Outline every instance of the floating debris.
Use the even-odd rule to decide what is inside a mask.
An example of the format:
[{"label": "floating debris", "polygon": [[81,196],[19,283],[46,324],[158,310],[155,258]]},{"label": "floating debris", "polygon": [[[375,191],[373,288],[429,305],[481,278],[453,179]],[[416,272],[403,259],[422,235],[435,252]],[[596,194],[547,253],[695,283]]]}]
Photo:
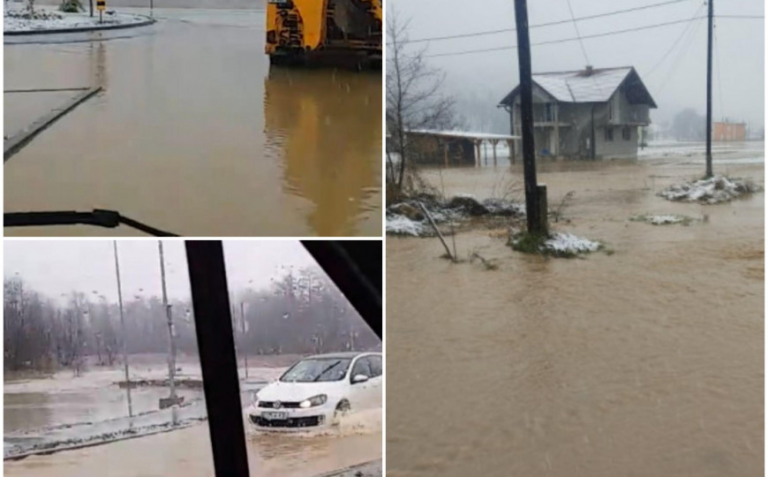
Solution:
[{"label": "floating debris", "polygon": [[648,214],[644,215],[640,215],[629,218],[632,221],[648,223],[654,225],[666,225],[677,224],[688,225],[697,219],[692,218],[687,216],[671,214],[661,215],[651,215]]}]

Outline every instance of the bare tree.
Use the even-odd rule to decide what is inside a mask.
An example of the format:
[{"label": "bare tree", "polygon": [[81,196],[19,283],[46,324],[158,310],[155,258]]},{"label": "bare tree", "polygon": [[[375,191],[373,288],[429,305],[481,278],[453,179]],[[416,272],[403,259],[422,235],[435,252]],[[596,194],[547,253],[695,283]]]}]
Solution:
[{"label": "bare tree", "polygon": [[[167,349],[167,330],[163,328],[165,313],[161,300],[156,297],[145,298],[138,295],[123,303],[126,320],[125,335],[117,325],[117,305],[103,298],[98,302],[89,302],[86,294],[75,292],[65,295],[67,302],[47,301],[18,278],[4,280],[4,368],[12,371],[31,370],[48,370],[53,364],[73,370],[79,376],[84,370],[89,356],[102,365],[114,365],[122,340],[126,340],[129,353],[165,353]],[[292,271],[274,280],[270,286],[245,293],[235,292],[243,303],[246,327],[254,332],[242,334],[238,342],[238,353],[261,354],[295,353],[299,354],[338,351],[349,349],[371,349],[380,347],[380,342],[329,278],[317,266]],[[197,349],[194,320],[181,318],[174,323],[179,351],[196,355]],[[184,299],[172,302],[174,310],[192,310],[192,304]],[[234,314],[238,320],[242,317],[238,308]]]},{"label": "bare tree", "polygon": [[[391,7],[387,20],[387,67],[386,95],[387,155],[387,181],[402,190],[406,172],[411,156],[406,135],[409,130],[422,129],[452,129],[456,124],[453,99],[442,94],[441,90],[443,86],[445,76],[441,71],[430,67],[425,60],[425,49],[413,49],[408,43],[407,32],[409,21],[402,22],[395,8]],[[396,166],[393,154],[398,154],[399,162]]]}]

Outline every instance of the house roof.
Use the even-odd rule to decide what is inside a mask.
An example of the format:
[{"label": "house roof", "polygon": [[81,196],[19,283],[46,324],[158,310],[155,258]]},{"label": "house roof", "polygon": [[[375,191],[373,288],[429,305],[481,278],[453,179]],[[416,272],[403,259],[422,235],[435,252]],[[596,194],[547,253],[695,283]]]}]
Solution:
[{"label": "house roof", "polygon": [[[592,69],[591,74],[585,70],[545,73],[534,73],[531,80],[558,102],[577,103],[594,103],[607,102],[621,85],[626,83],[626,90],[629,101],[633,104],[647,104],[655,109],[656,104],[645,86],[633,67],[619,67],[615,68]],[[519,88],[518,84],[500,103],[506,105],[511,104]]]},{"label": "house roof", "polygon": [[449,131],[422,129],[406,130],[406,134],[419,135],[439,136],[460,139],[464,138],[478,140],[509,140],[520,139],[520,137],[511,135],[497,134],[478,132],[457,131],[455,130]]}]

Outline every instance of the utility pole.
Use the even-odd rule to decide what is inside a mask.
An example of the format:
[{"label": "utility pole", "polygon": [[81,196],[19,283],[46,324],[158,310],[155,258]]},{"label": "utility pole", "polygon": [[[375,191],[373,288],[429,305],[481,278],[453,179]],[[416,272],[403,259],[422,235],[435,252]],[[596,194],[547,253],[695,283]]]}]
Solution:
[{"label": "utility pole", "polygon": [[131,389],[131,385],[129,377],[129,367],[127,351],[127,335],[125,327],[122,296],[121,283],[117,245],[117,241],[113,241],[113,246],[115,262],[117,283],[119,306],[119,312],[122,338],[122,349],[126,387],[129,417],[133,417],[132,410]]},{"label": "utility pole", "polygon": [[515,0],[515,9],[520,77],[521,127],[525,189],[528,233],[541,233],[545,232],[542,221],[536,175],[533,120],[532,83],[530,47],[528,28],[527,5],[525,0]]},{"label": "utility pole", "polygon": [[245,335],[247,330],[246,327],[246,318],[244,312],[244,304],[241,300],[240,304],[240,308],[242,336],[242,340],[245,344],[242,346],[244,355],[245,377],[246,381],[248,378],[248,371],[247,350],[247,346],[245,343]]},{"label": "utility pole", "polygon": [[706,153],[706,177],[709,178],[713,176],[711,145],[712,135],[712,62],[713,40],[713,4],[714,0],[708,0],[708,40],[707,63],[707,108]]},{"label": "utility pole", "polygon": [[[169,333],[169,356],[168,361],[170,388],[170,399],[171,407],[179,403],[176,395],[175,382],[176,354],[175,337],[175,333],[172,316],[171,307],[168,303],[165,275],[165,270],[163,250],[163,242],[158,240],[160,262],[162,289],[163,306],[166,311],[166,315]],[[176,420],[176,415],[174,411],[173,415],[174,425]]]}]

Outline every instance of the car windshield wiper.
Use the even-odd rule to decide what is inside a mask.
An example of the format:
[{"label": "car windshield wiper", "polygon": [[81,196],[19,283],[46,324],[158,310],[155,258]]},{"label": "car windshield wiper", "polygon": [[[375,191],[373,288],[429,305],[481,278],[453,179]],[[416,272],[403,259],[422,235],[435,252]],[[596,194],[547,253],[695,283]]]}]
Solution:
[{"label": "car windshield wiper", "polygon": [[40,226],[65,225],[90,225],[108,228],[115,228],[122,224],[154,236],[163,237],[174,237],[178,235],[158,229],[122,215],[118,211],[95,209],[91,212],[63,211],[29,212],[18,212],[4,213],[4,227]]},{"label": "car windshield wiper", "polygon": [[313,381],[313,382],[317,382],[324,375],[333,368],[342,362],[341,359],[333,364],[324,369]]}]

